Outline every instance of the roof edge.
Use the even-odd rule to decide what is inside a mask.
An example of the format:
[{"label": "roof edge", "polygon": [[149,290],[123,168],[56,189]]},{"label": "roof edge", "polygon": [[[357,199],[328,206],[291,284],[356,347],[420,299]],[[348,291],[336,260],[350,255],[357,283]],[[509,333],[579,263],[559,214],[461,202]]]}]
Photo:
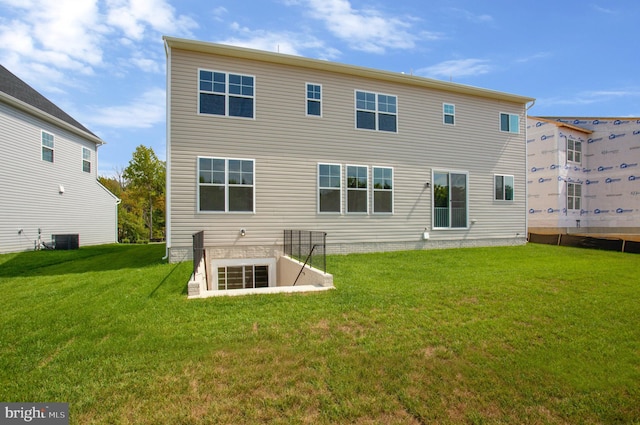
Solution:
[{"label": "roof edge", "polygon": [[523,104],[534,101],[534,98],[503,92],[471,86],[400,73],[375,69],[340,63],[292,55],[208,42],[163,36],[163,39],[168,47],[177,49],[260,61],[334,72],[423,87],[447,91]]},{"label": "roof edge", "polygon": [[84,131],[75,126],[70,124],[63,120],[45,112],[21,100],[0,91],[0,100],[25,112],[40,118],[75,134],[91,141],[99,145],[107,144],[106,142],[94,134]]},{"label": "roof edge", "polygon": [[528,116],[528,119],[531,119],[545,122],[556,125],[558,127],[564,127],[568,128],[588,134],[591,134],[595,131],[581,127],[552,119],[544,117]]}]

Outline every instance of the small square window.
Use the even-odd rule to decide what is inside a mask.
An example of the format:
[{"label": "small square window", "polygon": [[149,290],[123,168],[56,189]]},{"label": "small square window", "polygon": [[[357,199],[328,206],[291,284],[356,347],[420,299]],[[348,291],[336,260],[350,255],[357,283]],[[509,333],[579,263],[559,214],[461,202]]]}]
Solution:
[{"label": "small square window", "polygon": [[306,93],[307,107],[306,114],[309,116],[321,116],[322,112],[321,104],[322,100],[322,95],[321,97],[322,90],[321,85],[307,83],[306,88]]},{"label": "small square window", "polygon": [[455,124],[455,106],[452,104],[443,104],[443,120],[444,124],[448,124],[451,125]]},{"label": "small square window", "polygon": [[514,177],[510,175],[495,175],[495,195],[494,199],[502,201],[512,201],[514,198]]},{"label": "small square window", "polygon": [[500,113],[500,130],[504,132],[515,133],[519,133],[519,122],[520,118],[519,115],[515,114]]}]

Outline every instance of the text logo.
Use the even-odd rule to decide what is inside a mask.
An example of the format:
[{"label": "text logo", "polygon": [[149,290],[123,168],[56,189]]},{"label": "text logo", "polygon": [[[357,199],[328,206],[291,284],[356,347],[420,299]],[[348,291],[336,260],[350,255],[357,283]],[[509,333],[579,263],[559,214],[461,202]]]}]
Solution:
[{"label": "text logo", "polygon": [[586,180],[586,185],[597,184],[599,183],[599,180]]},{"label": "text logo", "polygon": [[[68,403],[0,403],[0,423],[28,423],[48,425],[68,425],[69,409]],[[9,420],[4,422],[2,419]]]},{"label": "text logo", "polygon": [[617,208],[616,211],[617,214],[621,214],[628,213],[634,212],[632,211],[634,210],[630,209]]},{"label": "text logo", "polygon": [[633,167],[637,167],[638,165],[638,163],[626,164],[628,163],[622,163],[620,166],[621,169],[624,169]]},{"label": "text logo", "polygon": [[625,136],[625,133],[617,134],[613,134],[613,133],[609,135],[609,140],[613,140],[617,138],[621,138],[621,137]]},{"label": "text logo", "polygon": [[589,138],[587,141],[588,144],[594,143],[603,140],[603,138]]},{"label": "text logo", "polygon": [[609,210],[605,210],[595,209],[594,212],[594,214],[600,214],[609,213]]},{"label": "text logo", "polygon": [[596,171],[601,172],[613,169],[613,167],[611,166],[607,167],[603,166],[601,166],[596,169],[598,170]]}]

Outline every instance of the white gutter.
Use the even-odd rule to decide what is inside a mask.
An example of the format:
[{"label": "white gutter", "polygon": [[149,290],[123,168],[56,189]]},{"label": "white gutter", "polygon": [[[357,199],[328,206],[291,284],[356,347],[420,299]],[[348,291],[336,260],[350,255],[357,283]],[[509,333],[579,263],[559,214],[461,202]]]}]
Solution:
[{"label": "white gutter", "polygon": [[171,116],[170,112],[171,98],[171,49],[166,39],[164,42],[167,60],[166,69],[166,159],[165,163],[166,169],[166,174],[165,199],[166,203],[165,214],[165,232],[166,244],[165,255],[161,260],[167,260],[169,256],[169,251],[171,247]]},{"label": "white gutter", "polygon": [[535,104],[535,99],[533,99],[530,105],[526,106],[525,113],[525,169],[525,206],[525,238],[528,238],[529,207],[528,196],[529,190],[527,182],[528,180],[529,165],[528,158],[528,145],[527,141],[528,139],[527,134],[528,136],[527,130],[528,112]]}]

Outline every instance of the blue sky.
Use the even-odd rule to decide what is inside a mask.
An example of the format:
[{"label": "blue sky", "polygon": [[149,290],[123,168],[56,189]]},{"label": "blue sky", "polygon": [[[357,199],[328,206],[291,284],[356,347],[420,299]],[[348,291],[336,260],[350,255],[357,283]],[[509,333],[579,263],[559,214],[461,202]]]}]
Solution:
[{"label": "blue sky", "polygon": [[165,160],[165,77],[166,63],[162,35],[229,44],[423,76],[537,98],[529,114],[543,116],[640,117],[640,57],[637,44],[640,40],[640,3],[636,0],[539,0],[535,1],[419,0],[253,0],[0,0],[0,62],[107,142],[99,151],[99,175],[113,175],[126,167],[137,145],[151,146],[160,158]]}]

